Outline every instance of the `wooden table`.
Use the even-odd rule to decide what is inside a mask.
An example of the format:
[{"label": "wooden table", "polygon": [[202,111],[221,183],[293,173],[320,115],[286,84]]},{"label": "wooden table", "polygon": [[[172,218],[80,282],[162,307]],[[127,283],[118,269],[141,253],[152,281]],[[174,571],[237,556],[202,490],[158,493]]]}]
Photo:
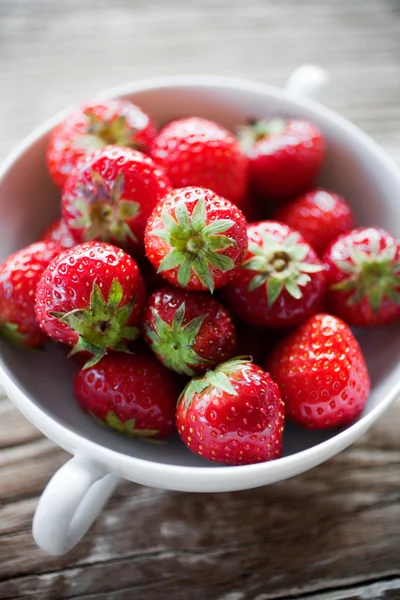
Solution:
[{"label": "wooden table", "polygon": [[[320,467],[292,480],[255,490],[237,493],[187,495],[123,483],[88,536],[75,550],[61,558],[51,558],[36,548],[31,537],[31,521],[37,498],[51,474],[69,458],[31,426],[5,398],[0,399],[0,598],[107,600],[151,600],[169,598],[176,600],[267,600],[274,599],[385,600],[400,599],[400,406],[398,402],[377,425],[354,446]],[[0,0],[0,152],[1,158],[34,126],[71,102],[88,97],[99,90],[128,80],[160,74],[205,73],[238,75],[282,85],[293,68],[303,62],[317,62],[332,71],[330,105],[365,129],[400,163],[400,5],[398,0],[181,0],[86,0]]]}]

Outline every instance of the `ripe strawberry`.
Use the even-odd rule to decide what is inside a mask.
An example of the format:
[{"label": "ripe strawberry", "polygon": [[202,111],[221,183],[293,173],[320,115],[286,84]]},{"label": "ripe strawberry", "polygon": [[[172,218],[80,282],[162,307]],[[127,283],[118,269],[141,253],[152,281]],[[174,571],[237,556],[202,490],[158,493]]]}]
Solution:
[{"label": "ripe strawberry", "polygon": [[339,237],[325,252],[324,257],[327,267],[327,273],[329,285],[327,299],[329,310],[343,319],[350,325],[357,326],[371,326],[388,324],[400,319],[400,243],[384,230],[373,227],[356,229]]},{"label": "ripe strawberry", "polygon": [[174,121],[165,126],[153,142],[151,149],[151,156],[166,169],[167,174],[173,186],[177,188],[192,186],[200,186],[208,189],[240,206],[246,193],[247,175],[247,159],[241,151],[235,138],[231,133],[221,126],[211,121],[195,117],[190,117]]},{"label": "ripe strawberry", "polygon": [[275,219],[285,223],[300,233],[308,244],[320,255],[336,237],[351,230],[354,226],[354,218],[350,206],[342,196],[322,189],[317,189],[308,192],[282,207],[275,214]]},{"label": "ripe strawberry", "polygon": [[36,320],[34,306],[34,296],[36,287],[41,276],[51,260],[61,252],[62,248],[56,242],[42,241],[33,244],[9,256],[0,267],[0,334],[6,337],[15,343],[25,346],[39,346],[46,340]]},{"label": "ripe strawberry", "polygon": [[317,310],[322,302],[326,284],[323,264],[309,245],[305,243],[300,234],[283,224],[271,220],[249,225],[247,230],[249,243],[247,251],[239,273],[233,282],[222,291],[222,296],[231,312],[251,324],[278,328],[292,326],[300,323]]},{"label": "ripe strawberry", "polygon": [[283,426],[284,422],[283,405],[278,388],[269,375],[246,359],[237,358],[220,365],[213,371],[209,371],[191,381],[182,393],[177,403],[176,424],[181,438],[191,451],[207,459],[232,465],[239,465],[263,462],[277,458],[281,455]]},{"label": "ripe strawberry", "polygon": [[144,438],[166,439],[175,433],[174,419],[176,403],[181,387],[175,376],[161,365],[148,351],[140,350],[131,354],[111,353],[101,359],[97,364],[77,373],[75,380],[75,395],[81,408],[98,422],[128,436]]},{"label": "ripe strawberry", "polygon": [[266,199],[271,200],[287,200],[302,193],[313,184],[320,168],[325,154],[325,143],[321,132],[312,124],[307,121],[299,120],[263,119],[248,127],[243,128],[239,136],[241,147],[247,154],[249,158],[249,175],[251,187]]},{"label": "ripe strawberry", "polygon": [[86,363],[86,367],[96,364],[108,349],[127,351],[126,343],[138,337],[139,331],[135,326],[140,319],[144,301],[144,284],[135,261],[122,250],[111,245],[99,242],[88,242],[64,251],[57,258],[51,262],[39,281],[36,292],[36,317],[43,331],[54,340],[73,346],[71,354],[81,351],[89,352],[92,358]]},{"label": "ripe strawberry", "polygon": [[236,339],[235,328],[231,319],[225,308],[215,299],[209,295],[188,293],[175,288],[164,288],[155,292],[148,300],[144,315],[144,338],[158,358],[165,366],[181,374],[192,376],[203,372],[232,357],[235,350]]},{"label": "ripe strawberry", "polygon": [[246,222],[241,212],[236,206],[207,189],[189,187],[171,191],[155,208],[147,224],[145,235],[146,254],[153,266],[171,283],[186,289],[198,291],[213,290],[231,281],[237,272],[247,245],[246,230]]},{"label": "ripe strawberry", "polygon": [[62,219],[58,219],[51,223],[50,225],[45,231],[42,238],[43,241],[51,241],[55,242],[59,244],[64,248],[69,248],[73,246],[77,243],[73,237],[69,229],[65,223]]},{"label": "ripe strawberry", "polygon": [[314,429],[322,429],[346,424],[355,419],[361,412],[368,398],[370,387],[370,383],[366,365],[360,347],[347,325],[338,318],[325,314],[318,314],[313,316],[286,339],[281,342],[266,362],[266,368],[278,385],[283,397],[287,416],[295,422],[303,426]]},{"label": "ripe strawberry", "polygon": [[150,158],[139,152],[130,149],[110,146],[101,150],[88,154],[85,161],[80,163],[67,180],[62,195],[62,204],[63,218],[77,242],[96,240],[108,241],[133,253],[143,250],[143,239],[146,223],[153,209],[170,188],[168,180]]},{"label": "ripe strawberry", "polygon": [[78,161],[89,152],[110,145],[114,145],[128,147],[147,152],[156,134],[156,128],[150,117],[139,108],[126,100],[120,99],[104,100],[86,103],[76,109],[62,122],[55,128],[50,137],[47,153],[47,163],[50,174],[57,186],[63,188],[67,178]]}]

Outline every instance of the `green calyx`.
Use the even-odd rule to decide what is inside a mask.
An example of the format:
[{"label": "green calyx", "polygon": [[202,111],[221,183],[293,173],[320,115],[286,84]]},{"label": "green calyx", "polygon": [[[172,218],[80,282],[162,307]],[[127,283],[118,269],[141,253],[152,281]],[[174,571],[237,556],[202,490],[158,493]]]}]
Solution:
[{"label": "green calyx", "polygon": [[121,421],[118,417],[113,411],[108,411],[105,421],[102,420],[92,413],[90,413],[91,417],[98,423],[103,426],[107,426],[121,433],[130,437],[149,438],[156,436],[159,432],[158,430],[146,429],[140,429],[136,428],[136,420],[132,419],[125,421]]},{"label": "green calyx", "polygon": [[103,147],[109,145],[115,145],[119,146],[139,148],[140,145],[135,141],[135,135],[138,130],[130,126],[125,116],[121,115],[109,120],[105,120],[96,116],[93,112],[89,110],[85,113],[89,120],[87,131],[84,135],[77,137],[75,145],[89,150]]},{"label": "green calyx", "polygon": [[158,273],[179,267],[178,272],[178,282],[181,287],[187,287],[192,272],[196,275],[202,284],[212,293],[214,289],[214,279],[210,269],[211,265],[224,272],[231,270],[236,266],[232,259],[220,253],[232,246],[238,247],[236,241],[225,235],[220,235],[234,226],[234,221],[227,219],[220,219],[207,224],[206,204],[205,199],[201,198],[197,202],[190,216],[184,199],[178,201],[175,210],[176,220],[164,209],[161,216],[164,228],[153,230],[151,234],[167,242],[171,249],[161,262],[158,269]]},{"label": "green calyx", "polygon": [[0,324],[0,335],[2,336],[12,343],[18,346],[23,346],[27,340],[27,336],[19,332],[18,325],[11,322],[4,322]]},{"label": "green calyx", "polygon": [[335,260],[334,262],[338,269],[347,274],[347,278],[331,286],[332,290],[350,292],[347,302],[348,306],[356,306],[363,298],[367,299],[373,311],[378,312],[384,298],[389,298],[394,304],[400,304],[400,262],[395,260],[397,249],[396,245],[392,244],[380,251],[379,241],[374,239],[370,241],[368,252],[364,251],[351,243],[347,244],[349,260]]},{"label": "green calyx", "polygon": [[108,300],[104,299],[100,288],[95,281],[93,285],[90,297],[89,309],[76,309],[67,313],[51,312],[50,314],[69,326],[73,330],[79,334],[78,341],[70,353],[70,357],[80,351],[88,351],[92,356],[85,364],[85,369],[96,364],[106,353],[107,349],[129,352],[125,341],[135,340],[139,335],[138,328],[126,325],[130,318],[135,304],[135,299],[120,307],[123,296],[122,287],[118,280],[114,277],[110,290]]},{"label": "green calyx", "polygon": [[83,229],[83,241],[89,241],[95,239],[106,241],[116,240],[120,246],[125,247],[128,239],[136,243],[137,239],[127,222],[137,216],[141,210],[138,202],[127,200],[122,197],[125,183],[123,172],[119,172],[116,178],[109,187],[98,172],[92,171],[93,190],[81,184],[77,187],[74,205],[79,215],[70,223],[73,228]]},{"label": "green calyx", "polygon": [[152,310],[154,321],[154,330],[146,325],[145,327],[146,333],[151,342],[151,346],[156,355],[160,358],[164,365],[178,373],[190,376],[196,375],[191,366],[209,364],[210,361],[204,359],[195,352],[193,348],[205,317],[204,315],[195,318],[185,325],[183,323],[185,312],[185,302],[183,302],[175,312],[171,325],[165,322],[154,308]]},{"label": "green calyx", "polygon": [[269,308],[273,305],[284,289],[294,298],[299,300],[302,296],[301,287],[307,285],[311,279],[310,274],[316,273],[323,270],[323,265],[312,264],[304,261],[309,251],[309,246],[300,242],[298,232],[292,232],[284,241],[279,242],[270,234],[266,233],[262,234],[262,244],[250,243],[247,249],[254,255],[242,264],[242,268],[257,272],[248,285],[248,291],[253,291],[261,286],[265,286]]},{"label": "green calyx", "polygon": [[192,401],[194,394],[200,394],[212,386],[232,396],[237,396],[238,393],[233,386],[228,375],[232,375],[246,365],[251,364],[253,358],[249,357],[237,357],[219,365],[213,370],[209,370],[204,374],[196,377],[190,381],[181,394],[178,402],[182,400],[187,411]]},{"label": "green calyx", "polygon": [[265,118],[255,122],[248,126],[242,127],[239,129],[238,138],[241,149],[246,153],[248,153],[256,142],[264,138],[275,135],[280,135],[285,131],[286,125],[282,119],[269,119]]}]

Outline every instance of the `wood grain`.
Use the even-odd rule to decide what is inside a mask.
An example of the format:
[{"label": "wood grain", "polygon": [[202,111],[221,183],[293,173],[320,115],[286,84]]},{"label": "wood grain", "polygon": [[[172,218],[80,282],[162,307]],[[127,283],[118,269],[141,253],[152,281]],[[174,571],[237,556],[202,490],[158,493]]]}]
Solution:
[{"label": "wood grain", "polygon": [[[400,598],[400,436],[400,402],[396,403],[382,420],[353,447],[315,470],[288,481],[256,490],[226,494],[180,494],[123,483],[90,533],[78,547],[62,558],[48,557],[33,545],[30,528],[37,497],[52,474],[68,456],[45,439],[4,398],[0,402],[0,599],[157,600],[172,596],[175,600],[264,600],[296,598],[306,600],[391,600]],[[400,4],[398,0],[246,0],[120,0],[111,3],[107,0],[0,0],[0,159],[36,125],[70,103],[88,97],[102,89],[129,80],[163,74],[186,73],[232,74],[283,85],[292,69],[302,62],[317,62],[330,70],[333,79],[328,103],[368,132],[400,163]]]}]

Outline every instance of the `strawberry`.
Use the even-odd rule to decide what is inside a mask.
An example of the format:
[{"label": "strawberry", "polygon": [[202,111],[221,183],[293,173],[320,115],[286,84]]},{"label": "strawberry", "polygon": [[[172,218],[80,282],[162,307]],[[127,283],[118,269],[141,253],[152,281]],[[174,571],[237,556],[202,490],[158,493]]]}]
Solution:
[{"label": "strawberry", "polygon": [[131,354],[111,353],[101,359],[97,364],[77,373],[74,386],[75,395],[81,408],[99,423],[128,436],[163,440],[175,434],[174,420],[176,403],[181,387],[175,376],[161,365],[148,351],[138,350]]},{"label": "strawberry", "polygon": [[322,134],[314,125],[307,121],[298,119],[285,121],[280,119],[263,119],[251,126],[243,128],[239,135],[240,145],[249,157],[249,178],[252,189],[268,200],[287,200],[302,193],[313,184],[320,168],[325,154],[325,143]]},{"label": "strawberry", "polygon": [[313,316],[288,337],[279,344],[267,361],[266,367],[281,391],[287,416],[299,425],[314,429],[322,429],[346,424],[354,420],[361,412],[368,398],[370,387],[370,383],[366,365],[360,348],[349,328],[344,322],[333,316],[325,314],[318,314]]},{"label": "strawberry", "polygon": [[44,343],[45,337],[36,321],[34,305],[34,295],[39,279],[51,260],[61,252],[62,248],[57,243],[46,241],[39,241],[9,256],[0,267],[0,333],[15,343],[25,346],[39,346]]},{"label": "strawberry", "polygon": [[308,244],[320,255],[336,237],[351,230],[354,226],[354,219],[351,208],[342,196],[322,189],[316,189],[306,193],[282,207],[275,214],[274,219],[285,223],[300,233]]},{"label": "strawberry", "polygon": [[200,186],[208,189],[240,206],[246,193],[247,175],[247,159],[241,151],[235,138],[231,133],[216,123],[195,116],[174,121],[165,126],[153,142],[151,149],[151,155],[153,159],[164,167],[173,186],[177,188],[192,186]]},{"label": "strawberry", "polygon": [[175,288],[164,288],[155,292],[148,300],[144,315],[144,338],[160,361],[167,367],[181,374],[192,376],[203,372],[232,357],[235,350],[236,339],[235,328],[231,319],[225,308],[214,298],[206,294],[196,294],[185,292]]},{"label": "strawberry", "polygon": [[76,109],[62,122],[56,127],[50,136],[47,152],[47,163],[50,174],[57,186],[63,188],[67,178],[78,161],[89,152],[110,145],[114,145],[128,147],[147,152],[156,134],[156,128],[150,117],[139,108],[128,101],[123,99],[114,99],[95,102],[86,103]]},{"label": "strawberry", "polygon": [[36,292],[36,317],[43,331],[54,340],[73,346],[71,354],[82,351],[89,353],[91,357],[86,364],[87,367],[97,363],[108,349],[127,351],[127,341],[138,338],[139,330],[135,327],[141,316],[144,300],[144,284],[135,261],[122,250],[111,245],[99,242],[88,242],[64,251],[50,263],[39,281]]},{"label": "strawberry", "polygon": [[64,248],[69,248],[73,246],[77,243],[73,237],[69,229],[65,223],[62,219],[57,219],[46,229],[42,236],[42,240],[47,241],[51,241],[55,242],[59,244]]},{"label": "strawberry", "polygon": [[277,458],[281,455],[283,426],[284,422],[283,405],[278,387],[267,373],[244,358],[237,358],[219,365],[214,371],[208,371],[192,380],[184,390],[178,400],[176,418],[177,429],[181,438],[191,451],[205,458],[230,465],[239,465],[263,462]]},{"label": "strawberry", "polygon": [[152,210],[170,188],[169,183],[165,176],[156,166],[150,158],[139,152],[130,149],[110,146],[87,155],[85,161],[80,163],[73,171],[65,184],[62,195],[62,204],[63,218],[78,243],[95,239],[110,242],[133,253],[142,251],[145,226]]},{"label": "strawberry", "polygon": [[329,285],[327,299],[329,310],[336,314],[350,325],[363,327],[388,324],[400,319],[400,243],[384,230],[373,227],[356,229],[337,238],[325,252],[324,257],[327,267],[327,273]]},{"label": "strawberry", "polygon": [[189,187],[171,191],[156,207],[147,224],[145,235],[145,246],[148,259],[163,277],[173,284],[189,290],[200,291],[213,290],[231,281],[237,272],[247,245],[246,230],[246,222],[242,213],[236,206],[207,189]]},{"label": "strawberry", "polygon": [[249,243],[247,251],[239,273],[233,282],[222,291],[222,296],[231,312],[251,324],[276,328],[293,326],[300,323],[316,311],[322,302],[326,285],[324,266],[314,251],[299,234],[286,225],[270,220],[249,225],[247,230]]}]

